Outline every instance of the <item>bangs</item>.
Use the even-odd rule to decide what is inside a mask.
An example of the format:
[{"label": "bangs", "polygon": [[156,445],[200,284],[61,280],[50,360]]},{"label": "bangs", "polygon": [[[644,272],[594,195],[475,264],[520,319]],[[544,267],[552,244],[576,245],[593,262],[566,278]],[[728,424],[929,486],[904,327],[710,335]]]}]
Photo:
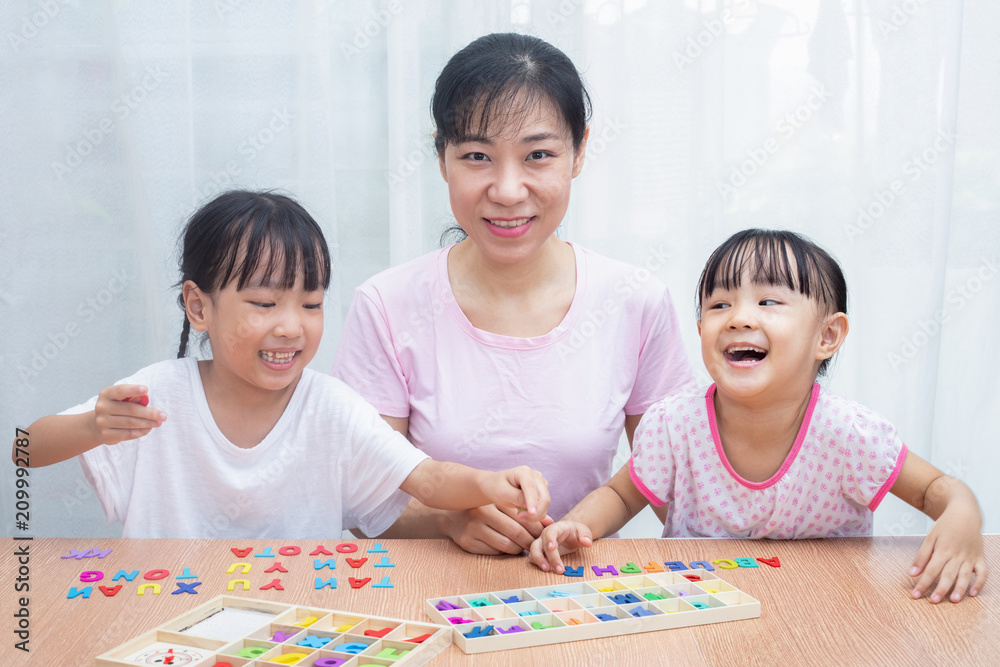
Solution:
[{"label": "bangs", "polygon": [[265,215],[258,211],[249,212],[244,218],[232,220],[226,229],[222,245],[228,249],[222,260],[219,289],[235,280],[237,290],[243,289],[260,277],[264,286],[292,290],[301,272],[305,291],[326,290],[329,286],[331,270],[327,245],[318,226],[308,217],[310,224],[303,224],[297,212],[286,207],[277,207]]},{"label": "bangs", "polygon": [[709,259],[701,276],[698,297],[698,314],[700,318],[702,300],[709,297],[716,289],[732,290],[740,287],[745,279],[752,284],[782,286],[816,300],[825,306],[829,312],[846,312],[846,284],[842,273],[835,260],[824,251],[793,232],[752,229],[735,234],[718,248]]},{"label": "bangs", "polygon": [[540,105],[546,100],[544,94],[531,86],[519,85],[515,82],[505,82],[501,86],[485,90],[478,90],[475,95],[468,95],[461,104],[457,106],[452,116],[450,126],[443,128],[443,139],[445,144],[455,144],[470,141],[480,141],[508,132],[516,133],[526,118]]}]

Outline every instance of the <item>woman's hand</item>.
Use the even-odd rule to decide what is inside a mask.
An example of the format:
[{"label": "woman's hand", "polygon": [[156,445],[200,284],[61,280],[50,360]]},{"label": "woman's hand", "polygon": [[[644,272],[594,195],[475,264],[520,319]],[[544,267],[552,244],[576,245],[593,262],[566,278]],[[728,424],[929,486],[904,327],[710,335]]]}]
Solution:
[{"label": "woman's hand", "polygon": [[541,534],[544,527],[552,523],[552,519],[546,516],[539,521],[519,521],[516,517],[517,511],[512,508],[500,508],[495,505],[486,505],[468,510],[447,512],[442,521],[443,530],[459,547],[470,553],[489,555],[511,554],[517,555],[530,548],[532,542]]}]

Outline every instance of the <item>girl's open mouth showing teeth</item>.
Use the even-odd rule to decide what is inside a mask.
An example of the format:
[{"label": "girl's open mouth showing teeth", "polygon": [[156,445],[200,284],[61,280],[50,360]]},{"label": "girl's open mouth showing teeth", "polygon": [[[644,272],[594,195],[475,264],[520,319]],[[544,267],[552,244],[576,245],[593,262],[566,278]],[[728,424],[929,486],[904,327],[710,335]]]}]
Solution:
[{"label": "girl's open mouth showing teeth", "polygon": [[263,350],[258,353],[261,358],[268,362],[275,364],[284,364],[293,361],[299,351],[289,352],[277,352],[263,351]]},{"label": "girl's open mouth showing teeth", "polygon": [[751,363],[763,360],[767,355],[767,351],[762,349],[750,346],[742,346],[738,347],[732,347],[725,350],[724,354],[727,360],[738,363]]}]

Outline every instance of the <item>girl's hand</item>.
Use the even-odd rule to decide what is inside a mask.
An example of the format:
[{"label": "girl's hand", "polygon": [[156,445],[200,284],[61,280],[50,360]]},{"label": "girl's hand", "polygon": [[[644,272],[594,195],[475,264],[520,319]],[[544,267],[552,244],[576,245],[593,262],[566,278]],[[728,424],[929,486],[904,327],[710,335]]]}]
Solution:
[{"label": "girl's hand", "polygon": [[962,506],[947,508],[932,527],[921,546],[909,572],[910,577],[919,577],[912,594],[914,598],[921,598],[937,581],[929,600],[935,604],[941,601],[951,592],[950,600],[959,603],[967,592],[970,597],[978,595],[987,579],[988,572],[984,556],[978,513],[965,512]]},{"label": "girl's hand", "polygon": [[553,571],[558,574],[562,574],[565,570],[560,555],[572,552],[581,547],[590,547],[593,543],[591,531],[585,524],[579,522],[562,520],[544,528],[540,537],[533,542],[529,551],[529,560],[543,571]]},{"label": "girl's hand", "polygon": [[92,427],[94,437],[99,443],[111,445],[127,440],[135,439],[147,435],[152,429],[161,425],[166,419],[166,414],[155,408],[146,407],[138,401],[147,394],[148,388],[140,385],[113,385],[101,391],[96,402]]},{"label": "girl's hand", "polygon": [[516,508],[516,519],[524,524],[545,519],[550,500],[547,483],[541,473],[526,466],[520,466],[510,469],[486,474],[482,483],[482,489],[489,499],[499,507]]}]

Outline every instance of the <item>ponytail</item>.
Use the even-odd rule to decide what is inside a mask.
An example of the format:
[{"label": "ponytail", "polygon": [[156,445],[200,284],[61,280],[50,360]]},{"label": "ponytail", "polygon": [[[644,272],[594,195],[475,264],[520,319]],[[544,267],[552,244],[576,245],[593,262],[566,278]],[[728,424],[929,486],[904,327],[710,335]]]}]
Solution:
[{"label": "ponytail", "polygon": [[186,352],[190,330],[190,323],[185,313],[184,322],[182,328],[180,344],[177,356],[178,360],[186,356]]}]

